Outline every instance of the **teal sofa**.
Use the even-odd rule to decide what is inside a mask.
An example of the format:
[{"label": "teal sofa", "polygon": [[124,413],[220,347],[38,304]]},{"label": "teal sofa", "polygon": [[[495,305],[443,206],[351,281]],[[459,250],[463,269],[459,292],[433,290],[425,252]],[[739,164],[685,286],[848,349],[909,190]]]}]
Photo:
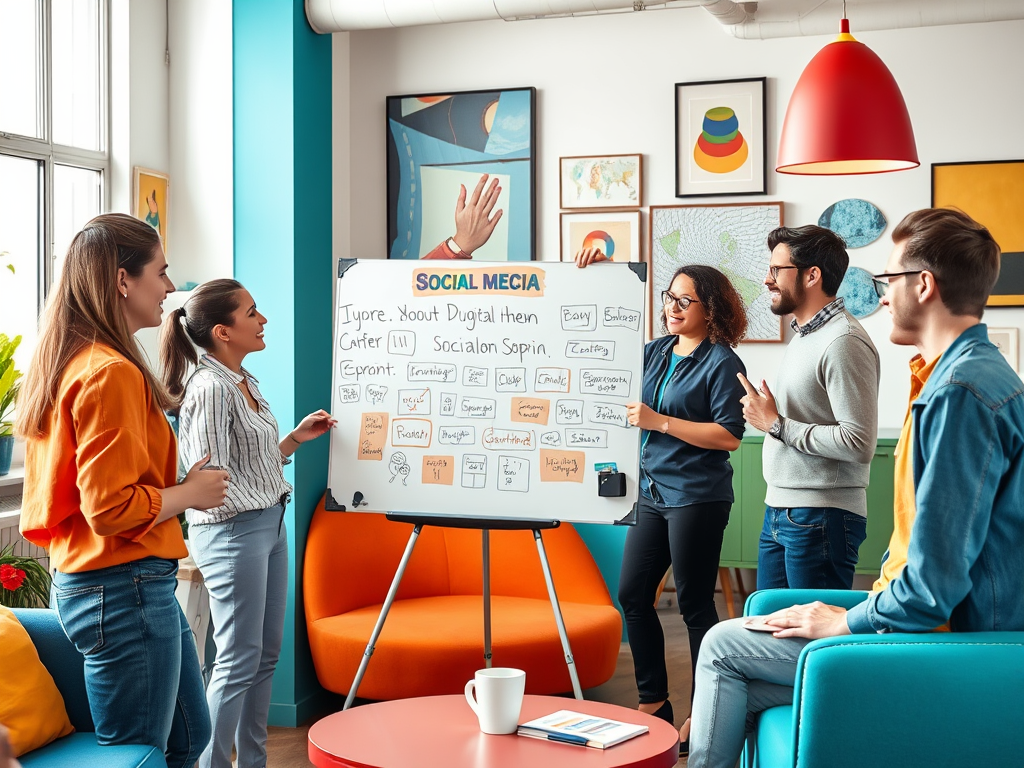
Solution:
[{"label": "teal sofa", "polygon": [[12,609],[15,615],[31,637],[42,662],[53,678],[64,700],[66,710],[76,732],[19,757],[23,768],[152,768],[167,768],[163,754],[153,746],[143,745],[100,746],[97,742],[91,717],[84,680],[84,658],[66,637],[55,612],[47,609]]},{"label": "teal sofa", "polygon": [[[760,717],[741,764],[764,768],[862,768],[866,766],[898,766],[902,768],[933,768],[973,766],[995,768],[1024,766],[1024,632],[946,633],[850,635],[810,642],[799,656],[793,705],[768,709]],[[866,599],[867,592],[820,590],[768,590],[752,594],[746,602],[744,615],[761,615],[813,600],[848,608]]]}]

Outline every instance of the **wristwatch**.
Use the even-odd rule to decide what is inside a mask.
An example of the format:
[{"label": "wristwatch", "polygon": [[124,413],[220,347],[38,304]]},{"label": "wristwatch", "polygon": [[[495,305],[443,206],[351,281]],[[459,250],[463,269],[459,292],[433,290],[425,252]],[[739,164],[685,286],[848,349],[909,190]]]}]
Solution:
[{"label": "wristwatch", "polygon": [[457,245],[453,237],[450,237],[445,241],[448,248],[457,256],[464,255],[468,256],[470,255],[468,251],[465,251]]},{"label": "wristwatch", "polygon": [[768,431],[769,436],[781,441],[782,439],[782,434],[784,423],[784,417],[779,416],[771,426]]}]

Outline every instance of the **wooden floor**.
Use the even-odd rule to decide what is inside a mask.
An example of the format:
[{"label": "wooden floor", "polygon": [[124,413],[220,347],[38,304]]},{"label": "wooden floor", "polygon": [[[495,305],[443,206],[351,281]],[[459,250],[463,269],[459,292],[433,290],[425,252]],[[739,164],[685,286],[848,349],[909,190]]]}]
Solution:
[{"label": "wooden floor", "polygon": [[[686,630],[673,599],[671,606],[666,606],[664,600],[659,612],[665,632],[671,696],[677,719],[676,726],[681,726],[688,710],[688,699],[691,682],[690,658]],[[305,768],[310,765],[307,756],[307,733],[311,722],[299,728],[270,727],[269,732],[268,755],[268,768]],[[611,680],[601,686],[584,691],[585,699],[610,703],[632,708],[637,707],[637,692],[633,674],[633,665],[628,645],[623,643],[621,647],[615,673]],[[720,618],[728,617],[722,596],[719,592],[716,596]],[[687,762],[683,758],[677,766],[685,766]]]}]

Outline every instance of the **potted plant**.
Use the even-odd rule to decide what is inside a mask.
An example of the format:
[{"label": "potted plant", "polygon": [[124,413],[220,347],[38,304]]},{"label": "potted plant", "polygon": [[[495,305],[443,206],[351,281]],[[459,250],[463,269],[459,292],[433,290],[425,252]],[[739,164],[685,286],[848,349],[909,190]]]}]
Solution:
[{"label": "potted plant", "polygon": [[22,339],[21,335],[10,339],[4,334],[0,333],[0,475],[6,475],[10,470],[14,442],[13,431],[13,422],[9,420],[20,385],[21,373],[15,367],[13,356]]},{"label": "potted plant", "polygon": [[0,604],[12,608],[48,607],[51,577],[42,564],[32,557],[13,555],[14,544],[0,550]]}]

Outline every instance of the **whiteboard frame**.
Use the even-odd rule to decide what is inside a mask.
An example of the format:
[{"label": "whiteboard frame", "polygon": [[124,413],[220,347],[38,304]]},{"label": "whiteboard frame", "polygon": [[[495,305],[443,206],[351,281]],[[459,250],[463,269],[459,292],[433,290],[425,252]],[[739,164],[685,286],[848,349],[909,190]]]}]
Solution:
[{"label": "whiteboard frame", "polygon": [[[586,471],[583,496],[593,493],[594,507],[608,501],[617,506],[612,514],[574,515],[543,514],[518,516],[473,514],[461,512],[437,512],[426,509],[379,509],[361,498],[362,492],[353,493],[349,484],[342,486],[331,485],[335,475],[336,439],[332,433],[329,459],[326,509],[334,511],[365,511],[379,513],[400,521],[473,528],[537,529],[557,526],[560,522],[631,525],[636,523],[636,502],[639,497],[639,466],[642,447],[642,431],[633,427],[626,428],[636,431],[636,466],[619,466],[617,470],[627,475],[627,495],[611,500],[597,496],[597,472]],[[334,328],[332,335],[332,411],[337,415],[339,386],[352,384],[340,376],[340,307],[347,306],[342,281],[347,272],[361,264],[409,270],[410,276],[417,268],[444,269],[500,267],[506,269],[530,266],[544,269],[577,269],[574,265],[557,262],[534,262],[527,264],[499,262],[429,261],[424,262],[338,259],[338,287],[332,309]],[[619,303],[636,304],[635,311],[639,313],[639,325],[627,338],[637,338],[635,367],[630,367],[634,381],[630,386],[628,403],[642,399],[643,357],[646,327],[648,266],[644,261],[593,266],[591,272],[629,269],[639,282],[634,298],[614,300]],[[604,457],[592,450],[587,452],[586,467]],[[528,492],[522,494],[520,505],[529,508]],[[579,391],[571,390],[573,399],[585,398]],[[485,452],[497,461],[498,453],[489,449]],[[393,448],[390,439],[385,439],[384,449]],[[484,446],[476,444],[476,452],[485,453]],[[588,297],[581,300],[593,304],[593,299]],[[500,301],[509,298],[497,296],[493,300]],[[354,462],[346,459],[344,465],[351,466]],[[447,297],[439,296],[438,301],[445,301]],[[586,361],[578,361],[585,369]],[[481,506],[486,507],[486,498]]]}]

